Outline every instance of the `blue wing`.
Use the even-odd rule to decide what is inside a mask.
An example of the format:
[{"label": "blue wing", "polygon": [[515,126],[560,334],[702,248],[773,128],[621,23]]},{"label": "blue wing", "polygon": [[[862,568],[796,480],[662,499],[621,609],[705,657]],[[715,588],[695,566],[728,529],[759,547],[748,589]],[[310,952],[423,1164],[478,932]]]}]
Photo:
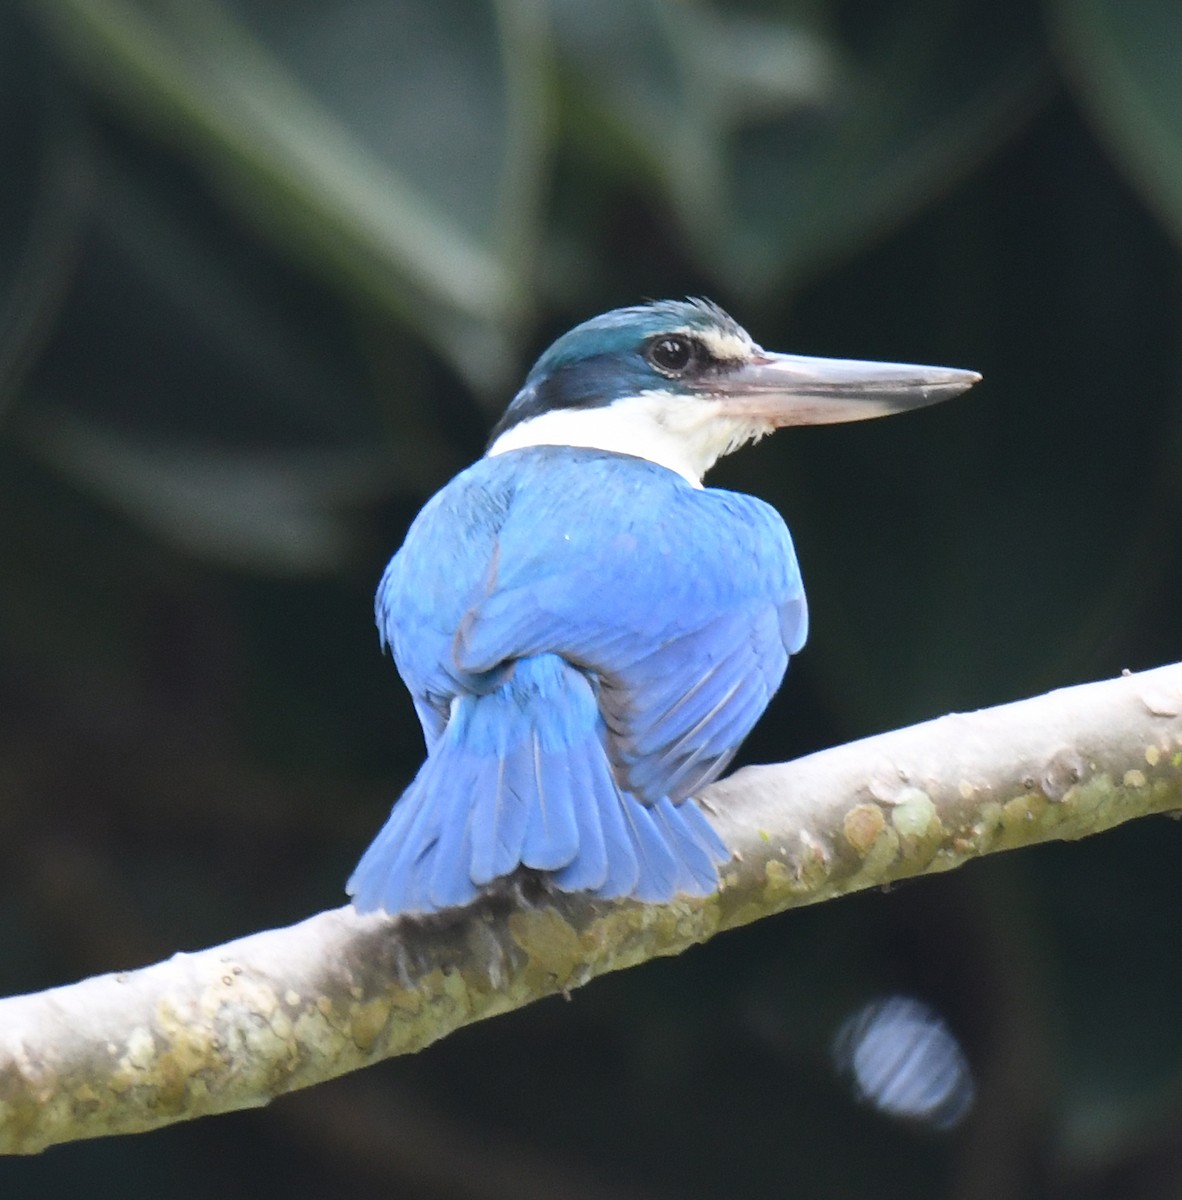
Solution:
[{"label": "blue wing", "polygon": [[[630,790],[651,804],[664,794],[680,800],[722,770],[780,685],[789,655],[800,649],[807,633],[807,610],[792,541],[778,512],[751,496],[691,486],[674,473],[643,460],[572,448],[540,447],[483,460],[451,483],[425,511],[382,582],[378,620],[420,708],[429,742],[440,734],[453,695],[487,686],[507,661],[553,652],[595,675],[612,758]],[[466,531],[462,545],[455,544],[456,530]]]},{"label": "blue wing", "polygon": [[789,531],[775,510],[750,496],[691,486],[677,475],[642,459],[566,447],[535,447],[483,460],[456,478],[425,507],[383,577],[377,596],[377,623],[415,700],[428,745],[428,761],[349,882],[359,908],[426,909],[469,901],[479,886],[524,864],[549,871],[559,887],[655,899],[713,888],[725,849],[694,803],[680,803],[723,770],[781,682],[788,659],[805,641],[808,613]]}]

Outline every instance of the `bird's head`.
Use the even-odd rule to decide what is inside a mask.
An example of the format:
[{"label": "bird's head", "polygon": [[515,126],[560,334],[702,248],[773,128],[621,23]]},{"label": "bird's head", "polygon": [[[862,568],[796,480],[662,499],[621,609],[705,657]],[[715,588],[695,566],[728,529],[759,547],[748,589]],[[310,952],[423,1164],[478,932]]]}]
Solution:
[{"label": "bird's head", "polygon": [[975,372],[951,368],[806,357],[763,351],[733,319],[708,300],[690,299],[618,309],[593,318],[560,337],[539,358],[491,436],[488,455],[535,445],[566,445],[592,447],[650,459],[681,474],[695,485],[719,457],[782,426],[857,421],[927,405],[963,392],[980,378]]}]

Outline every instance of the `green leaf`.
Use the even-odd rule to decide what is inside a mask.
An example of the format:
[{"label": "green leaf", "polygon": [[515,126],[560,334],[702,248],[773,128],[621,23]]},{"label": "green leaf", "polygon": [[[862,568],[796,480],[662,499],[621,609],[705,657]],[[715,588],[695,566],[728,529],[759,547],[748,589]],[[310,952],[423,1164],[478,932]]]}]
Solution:
[{"label": "green leaf", "polygon": [[477,386],[501,379],[511,365],[513,337],[526,309],[525,281],[546,137],[542,82],[544,44],[534,6],[477,0],[411,0],[399,5],[368,3],[229,6],[216,0],[153,3],[149,0],[49,0],[37,8],[48,29],[97,84],[203,164],[207,175],[264,230],[296,255],[409,322]]},{"label": "green leaf", "polygon": [[36,456],[162,538],[201,559],[262,574],[303,575],[339,570],[357,550],[351,513],[408,486],[424,489],[438,477],[440,464],[422,444],[393,456],[387,448],[237,451],[200,444],[129,437],[76,413],[44,408],[22,425],[25,440]]},{"label": "green leaf", "polygon": [[90,181],[90,150],[86,126],[67,92],[56,86],[43,55],[32,43],[18,13],[0,7],[0,416],[4,415],[48,335],[54,316],[62,301],[77,248],[79,230]]},{"label": "green leaf", "polygon": [[1171,0],[1156,0],[1131,6],[1111,0],[1050,0],[1048,7],[1061,56],[1075,92],[1116,159],[1177,240],[1182,238],[1182,73],[1179,69],[1179,49],[1182,45],[1182,8]]},{"label": "green leaf", "polygon": [[828,87],[809,105],[757,122],[733,123],[725,142],[731,205],[716,263],[730,284],[768,290],[794,285],[856,249],[944,193],[986,157],[1037,109],[1047,76],[1038,22],[1027,6],[976,0],[956,5],[920,1],[892,4],[877,24],[862,31],[861,46],[833,39]]},{"label": "green leaf", "polygon": [[591,110],[629,149],[625,170],[645,172],[680,219],[701,264],[741,296],[793,286],[939,195],[989,153],[1038,104],[1045,72],[1036,18],[1026,6],[975,1],[953,7],[925,2],[890,4],[873,28],[860,28],[857,41],[836,26],[837,6],[797,5],[776,17],[672,0],[616,0],[587,7],[574,0],[556,0],[556,29],[564,56],[574,65]]}]

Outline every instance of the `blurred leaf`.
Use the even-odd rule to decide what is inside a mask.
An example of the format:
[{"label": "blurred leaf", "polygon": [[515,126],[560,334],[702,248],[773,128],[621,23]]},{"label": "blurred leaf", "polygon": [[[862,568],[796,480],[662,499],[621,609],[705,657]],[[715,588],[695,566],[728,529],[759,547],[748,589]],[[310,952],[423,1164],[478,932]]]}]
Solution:
[{"label": "blurred leaf", "polygon": [[[387,439],[356,320],[314,286],[245,238],[174,160],[108,135],[92,147],[89,227],[78,248],[70,292],[58,313],[53,348],[30,373],[11,423],[14,436],[60,473],[191,555],[264,573],[320,572],[340,567],[355,549],[350,511],[370,508],[398,489],[427,492],[460,463],[428,425],[416,371],[403,360],[386,390],[398,410],[399,438]],[[379,351],[397,355],[401,345],[397,330],[383,329]]]},{"label": "blurred leaf", "polygon": [[1045,73],[1036,17],[1027,7],[974,0],[969,4],[893,3],[869,31],[860,27],[856,46],[811,4],[790,5],[788,17],[772,18],[672,0],[608,0],[594,5],[555,0],[561,49],[576,65],[586,94],[665,193],[664,198],[678,214],[701,262],[740,295],[792,286],[938,194],[974,166],[1030,113],[1043,89]]},{"label": "blurred leaf", "polygon": [[1113,0],[1047,0],[1062,58],[1079,98],[1120,163],[1176,239],[1182,239],[1182,74],[1179,69],[1179,49],[1182,45],[1182,7],[1170,0],[1156,0],[1130,5]]},{"label": "blurred leaf", "polygon": [[236,5],[209,0],[155,3],[148,0],[46,0],[35,8],[62,47],[71,52],[99,87],[112,93],[141,119],[183,140],[215,179],[272,238],[404,318],[477,385],[501,378],[511,362],[511,337],[525,307],[524,274],[545,142],[546,107],[541,89],[542,44],[534,5],[463,0],[403,0],[399,3]]},{"label": "blurred leaf", "polygon": [[108,139],[101,148],[91,204],[91,231],[78,265],[71,295],[59,319],[55,353],[44,360],[30,382],[31,397],[72,407],[147,436],[166,435],[269,444],[373,437],[374,427],[354,319],[330,303],[332,299],[246,237],[193,183],[191,175],[168,160]]},{"label": "blurred leaf", "polygon": [[439,475],[439,466],[421,445],[394,459],[386,449],[236,452],[175,441],[134,440],[76,414],[43,409],[23,423],[26,440],[38,456],[159,534],[197,557],[265,573],[314,573],[340,568],[356,550],[347,511],[368,506],[395,490],[395,483],[426,488]]},{"label": "blurred leaf", "polygon": [[78,233],[89,181],[89,147],[85,125],[69,95],[54,76],[43,52],[32,41],[19,12],[0,7],[0,416],[5,411],[48,336],[53,317],[62,300],[77,247]]},{"label": "blurred leaf", "polygon": [[783,119],[736,127],[729,142],[732,212],[718,262],[733,287],[741,282],[767,290],[795,283],[834,259],[851,255],[861,244],[949,189],[1015,130],[1035,109],[1046,87],[1046,70],[1037,18],[1027,6],[975,0],[955,5],[924,1],[889,5],[872,31],[863,29],[860,48],[843,48],[834,88],[820,103]]},{"label": "blurred leaf", "polygon": [[718,218],[726,199],[721,139],[733,124],[768,113],[776,115],[818,103],[833,90],[836,65],[833,46],[806,27],[669,0],[606,0],[592,5],[573,0],[552,0],[556,32],[563,57],[574,66],[579,95],[590,107],[578,116],[602,125],[626,152],[623,169],[640,168],[690,222]]}]

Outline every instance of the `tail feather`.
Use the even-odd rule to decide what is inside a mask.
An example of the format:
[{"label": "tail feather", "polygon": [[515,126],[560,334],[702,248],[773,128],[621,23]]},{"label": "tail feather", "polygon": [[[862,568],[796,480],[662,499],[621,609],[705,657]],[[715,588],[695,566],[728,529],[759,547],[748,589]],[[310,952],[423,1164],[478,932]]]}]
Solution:
[{"label": "tail feather", "polygon": [[[479,791],[482,781],[474,763],[461,757],[430,755],[406,793],[394,807],[390,819],[348,883],[359,911],[430,911],[469,904],[479,892],[468,865],[472,857],[470,797]],[[403,808],[407,814],[398,820]]]},{"label": "tail feather", "polygon": [[697,801],[692,798],[678,805],[672,806],[690,835],[705,852],[715,866],[722,866],[730,860],[731,854],[725,843],[708,819]]},{"label": "tail feather", "polygon": [[430,757],[394,808],[389,819],[366,851],[348,881],[346,888],[359,912],[382,910],[391,913],[402,911],[420,911],[429,904],[423,863],[430,855],[439,838],[442,813],[431,801],[430,777],[433,763]]},{"label": "tail feather", "polygon": [[[601,753],[589,763],[587,800],[584,806],[597,813],[600,821],[605,845],[606,869],[603,881],[595,891],[597,895],[608,898],[632,895],[637,887],[642,874],[642,864],[626,817],[625,802],[616,783],[605,755]],[[556,877],[559,888],[567,886]]]},{"label": "tail feather", "polygon": [[473,771],[470,763],[459,763],[459,778],[449,778],[445,789],[436,793],[442,796],[449,811],[443,822],[438,840],[427,852],[431,863],[423,863],[429,874],[429,898],[431,907],[437,909],[462,906],[477,898],[478,889],[472,877],[472,836],[473,808],[470,801],[474,791],[483,782],[478,771]]},{"label": "tail feather", "polygon": [[581,852],[577,811],[584,800],[575,787],[570,765],[572,759],[598,751],[597,739],[593,734],[577,746],[572,746],[563,751],[543,751],[536,730],[531,738],[533,786],[531,812],[520,860],[523,865],[540,870],[559,870],[571,864]]},{"label": "tail feather", "polygon": [[491,795],[484,802],[473,805],[472,824],[473,854],[470,873],[474,882],[482,886],[512,871],[520,861],[530,815],[530,794],[511,785],[504,760],[499,760],[495,774],[495,784]]},{"label": "tail feather", "polygon": [[695,801],[690,799],[677,806],[665,796],[654,807],[654,815],[674,849],[681,870],[677,883],[679,891],[691,894],[707,895],[714,891],[718,883],[717,867],[729,857],[717,834],[705,819]]},{"label": "tail feather", "polygon": [[629,794],[620,792],[623,810],[639,866],[639,877],[631,893],[638,899],[657,902],[669,899],[678,892],[679,864],[671,846],[664,836],[650,808]]},{"label": "tail feather", "polygon": [[359,911],[426,912],[469,904],[485,886],[523,866],[543,872],[557,889],[662,902],[680,893],[707,894],[717,886],[716,864],[726,860],[727,851],[692,799],[678,805],[665,798],[651,808],[618,787],[605,747],[605,730],[590,679],[555,655],[518,661],[512,674],[492,693],[463,696],[419,772],[354,872],[347,886]]},{"label": "tail feather", "polygon": [[[622,822],[617,829],[611,825],[613,812],[618,812],[618,804],[611,799],[607,812],[598,797],[603,791],[594,787],[592,766],[584,757],[573,758],[570,766],[571,786],[576,798],[574,807],[578,836],[578,853],[570,863],[553,874],[553,883],[561,890],[570,892],[591,891],[602,893],[609,883],[609,878],[613,872],[619,882],[630,880],[615,895],[628,894],[634,884],[638,870],[633,859],[631,863],[621,859],[621,851],[632,852]],[[608,833],[613,836],[609,849]]]}]

